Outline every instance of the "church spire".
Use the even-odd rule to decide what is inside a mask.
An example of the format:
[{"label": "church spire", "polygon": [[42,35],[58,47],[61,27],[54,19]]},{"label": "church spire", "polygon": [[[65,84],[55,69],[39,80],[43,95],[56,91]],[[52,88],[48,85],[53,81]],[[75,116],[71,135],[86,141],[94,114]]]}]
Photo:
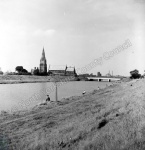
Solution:
[{"label": "church spire", "polygon": [[42,56],[40,60],[40,73],[45,74],[47,74],[47,61],[46,60],[44,47],[43,46],[42,55]]},{"label": "church spire", "polygon": [[44,48],[43,46],[42,57],[41,59],[45,59],[45,53]]}]

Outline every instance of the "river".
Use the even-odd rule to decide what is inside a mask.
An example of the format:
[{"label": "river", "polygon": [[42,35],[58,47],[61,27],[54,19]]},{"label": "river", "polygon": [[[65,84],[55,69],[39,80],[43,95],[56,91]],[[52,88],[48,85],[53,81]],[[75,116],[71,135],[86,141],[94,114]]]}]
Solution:
[{"label": "river", "polygon": [[[54,83],[50,82],[46,82],[48,83],[33,83],[13,84],[1,84],[0,87],[0,111],[4,110],[7,111],[11,111],[22,110],[33,107],[38,104],[45,101],[47,93],[48,94],[49,94],[52,101],[56,100],[55,99],[55,88]],[[106,82],[84,81],[74,81],[76,82],[72,82],[62,83],[60,86],[58,82],[57,84],[59,85],[57,86],[58,92],[58,100],[60,100],[63,98],[67,98],[71,96],[83,95],[82,94],[83,91],[90,92],[96,89],[98,89],[98,85],[101,88],[107,87],[105,86],[113,83]]]}]

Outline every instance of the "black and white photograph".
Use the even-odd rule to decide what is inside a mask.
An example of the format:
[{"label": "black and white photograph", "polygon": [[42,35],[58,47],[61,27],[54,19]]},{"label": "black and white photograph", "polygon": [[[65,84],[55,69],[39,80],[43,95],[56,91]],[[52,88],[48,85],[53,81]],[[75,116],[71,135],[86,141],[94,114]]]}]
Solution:
[{"label": "black and white photograph", "polygon": [[145,150],[145,0],[0,0],[0,150]]}]

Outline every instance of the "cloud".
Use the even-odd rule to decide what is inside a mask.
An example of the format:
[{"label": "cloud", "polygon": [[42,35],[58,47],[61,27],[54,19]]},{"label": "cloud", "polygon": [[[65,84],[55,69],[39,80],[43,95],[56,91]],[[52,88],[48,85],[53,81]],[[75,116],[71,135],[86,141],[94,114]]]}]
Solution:
[{"label": "cloud", "polygon": [[34,32],[34,36],[51,36],[55,34],[56,30],[52,29],[45,30],[39,29],[35,31]]},{"label": "cloud", "polygon": [[145,4],[145,1],[143,0],[135,0],[135,2],[144,4],[143,3]]},{"label": "cloud", "polygon": [[56,31],[57,30],[51,29],[44,31],[45,33],[45,35],[49,35],[49,36],[54,34]]}]

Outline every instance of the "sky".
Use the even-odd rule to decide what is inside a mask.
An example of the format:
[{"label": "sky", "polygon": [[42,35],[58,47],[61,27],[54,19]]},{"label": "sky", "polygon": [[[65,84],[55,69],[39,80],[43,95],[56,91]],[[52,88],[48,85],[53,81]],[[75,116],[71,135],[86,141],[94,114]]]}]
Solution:
[{"label": "sky", "polygon": [[100,71],[104,75],[111,71],[115,75],[124,75],[128,76],[131,70],[138,69],[141,74],[143,74],[145,69],[145,0],[28,0],[1,0],[0,3],[0,67],[2,71],[15,71],[15,66],[22,66],[29,71],[35,67],[39,67],[40,60],[43,48],[44,47],[48,65],[63,65],[74,66],[77,68],[82,68],[94,60],[103,56],[105,52],[108,52],[123,44],[128,39],[132,44],[132,46],[112,57],[108,60],[104,60],[102,65],[98,65],[87,72],[95,74]]}]

